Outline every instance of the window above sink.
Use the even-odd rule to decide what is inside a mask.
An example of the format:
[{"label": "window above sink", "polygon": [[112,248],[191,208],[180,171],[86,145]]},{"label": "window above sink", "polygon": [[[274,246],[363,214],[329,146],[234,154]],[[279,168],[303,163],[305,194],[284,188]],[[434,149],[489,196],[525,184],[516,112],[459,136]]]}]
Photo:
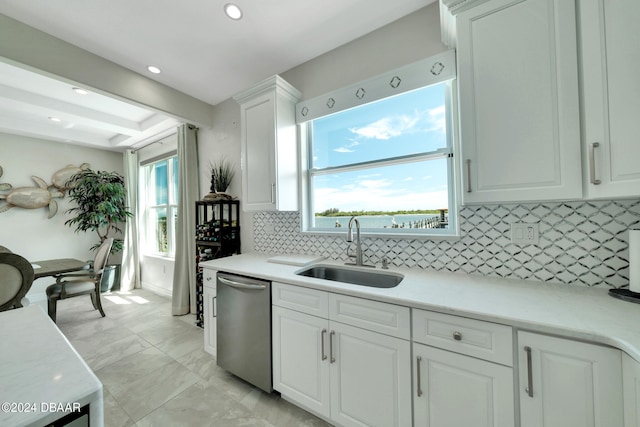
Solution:
[{"label": "window above sink", "polygon": [[[302,129],[303,167],[303,231],[318,233],[345,233],[350,216],[358,216],[364,235],[406,236],[410,237],[457,236],[457,211],[454,180],[453,120],[453,92],[455,88],[455,71],[452,59],[450,64],[439,56],[391,72],[355,86],[320,97],[326,104],[319,104],[319,98],[297,104],[297,119]],[[445,53],[453,59],[453,52]],[[363,98],[355,103],[352,98]]]}]

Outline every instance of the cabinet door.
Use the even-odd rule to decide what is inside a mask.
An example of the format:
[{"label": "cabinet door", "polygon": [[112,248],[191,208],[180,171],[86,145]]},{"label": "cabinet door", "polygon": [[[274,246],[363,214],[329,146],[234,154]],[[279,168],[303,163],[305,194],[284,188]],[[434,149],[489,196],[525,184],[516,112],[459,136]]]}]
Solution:
[{"label": "cabinet door", "polygon": [[413,349],[415,382],[413,395],[415,427],[438,427],[461,426],[488,427],[512,427],[515,422],[513,383],[513,372],[512,368],[470,357],[414,343]]},{"label": "cabinet door", "polygon": [[274,388],[291,401],[317,414],[328,418],[330,414],[329,358],[327,345],[328,341],[328,320],[279,307],[273,305],[272,310],[273,382]]},{"label": "cabinet door", "polygon": [[640,2],[636,0],[580,0],[579,4],[580,40],[581,44],[584,139],[588,174],[586,185],[588,198],[635,197],[640,195],[640,146],[638,139],[638,118],[640,114],[640,84],[637,79],[640,66],[640,32],[637,28],[640,17]]},{"label": "cabinet door", "polygon": [[242,166],[243,206],[244,210],[272,210],[276,209],[275,198],[276,175],[275,152],[275,111],[276,105],[275,92],[270,92],[245,103],[241,105],[242,143]]},{"label": "cabinet door", "polygon": [[331,419],[341,426],[398,427],[410,426],[412,422],[411,410],[410,345],[408,341],[330,321],[331,330],[330,343],[330,357],[334,360],[331,364]]},{"label": "cabinet door", "polygon": [[621,351],[612,348],[525,332],[518,332],[518,353],[520,370],[519,381],[520,389],[521,427],[527,427],[622,427],[623,420]]},{"label": "cabinet door", "polygon": [[492,0],[457,15],[458,47],[458,72],[460,107],[460,140],[462,149],[463,203],[526,201],[581,198],[582,188],[575,6],[573,1],[535,0]]},{"label": "cabinet door", "polygon": [[217,328],[216,313],[216,290],[206,286],[203,287],[204,309],[204,349],[209,353],[215,357],[217,344],[216,333]]},{"label": "cabinet door", "polygon": [[241,104],[241,138],[242,154],[241,158],[242,170],[243,209],[247,211],[270,210],[298,211],[298,154],[297,131],[295,120],[295,105],[301,95],[294,87],[276,75],[261,82],[233,98]]},{"label": "cabinet door", "polygon": [[640,427],[640,364],[627,355],[623,353],[623,377],[624,399],[624,411],[625,427]]}]

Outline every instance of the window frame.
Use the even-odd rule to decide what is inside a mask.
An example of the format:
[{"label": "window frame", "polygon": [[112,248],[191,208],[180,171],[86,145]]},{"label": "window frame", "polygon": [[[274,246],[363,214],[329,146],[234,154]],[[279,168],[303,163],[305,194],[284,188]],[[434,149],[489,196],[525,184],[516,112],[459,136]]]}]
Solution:
[{"label": "window frame", "polygon": [[[177,165],[177,153],[174,151],[158,156],[141,163],[140,168],[140,190],[143,221],[143,231],[142,236],[143,242],[141,251],[143,255],[174,259],[175,257],[176,243],[175,227],[172,218],[177,215],[178,203],[178,195],[173,193],[178,191],[177,185],[174,191],[172,184],[175,178],[180,179],[175,169],[173,159],[176,159],[176,167]],[[163,161],[167,162],[167,204],[157,204],[151,203],[151,174],[154,165]],[[164,253],[150,248],[157,248],[157,244],[156,237],[152,235],[151,225],[153,221],[151,219],[151,211],[157,211],[160,209],[166,209],[167,225],[167,239],[168,251]]]},{"label": "window frame", "polygon": [[[460,235],[458,216],[460,205],[460,198],[457,190],[459,179],[457,148],[457,106],[456,102],[457,84],[455,70],[442,79],[435,79],[431,76],[424,77],[425,65],[434,63],[442,65],[439,60],[445,54],[441,54],[354,85],[311,100],[299,103],[296,107],[300,141],[300,167],[301,233],[320,235],[343,235],[346,230],[337,228],[317,227],[313,226],[315,214],[313,204],[313,177],[322,174],[351,171],[424,160],[443,158],[447,160],[448,208],[448,229],[381,228],[361,228],[361,235],[368,237],[426,239],[457,239]],[[344,110],[430,86],[444,83],[446,135],[446,147],[433,151],[318,169],[312,168],[312,148],[311,121]],[[355,93],[354,89],[367,86],[382,94],[365,102],[359,102],[328,114],[312,110],[312,114],[302,114],[315,106],[319,106],[326,113],[327,109],[324,105],[319,105],[319,98],[324,102],[328,99],[333,101],[346,92]],[[410,87],[389,96],[387,87],[379,89],[374,86],[380,86],[380,82],[388,83],[389,79],[404,72],[416,76]],[[449,51],[445,55],[453,55],[455,64],[455,52]]]}]

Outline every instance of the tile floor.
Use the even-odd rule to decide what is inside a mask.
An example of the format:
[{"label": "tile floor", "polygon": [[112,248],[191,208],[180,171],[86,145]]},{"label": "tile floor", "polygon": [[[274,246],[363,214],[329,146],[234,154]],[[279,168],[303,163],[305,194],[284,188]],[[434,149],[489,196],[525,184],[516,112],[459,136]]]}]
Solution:
[{"label": "tile floor", "polygon": [[329,426],[325,422],[287,402],[275,394],[268,394],[235,377],[218,367],[213,357],[203,350],[203,330],[194,325],[195,315],[171,316],[170,299],[145,290],[136,290],[130,293],[103,294],[102,301],[107,316],[103,319],[92,307],[89,296],[60,301],[58,305],[58,326],[102,382],[104,387],[105,427],[139,426],[145,427],[260,426],[272,427]]}]

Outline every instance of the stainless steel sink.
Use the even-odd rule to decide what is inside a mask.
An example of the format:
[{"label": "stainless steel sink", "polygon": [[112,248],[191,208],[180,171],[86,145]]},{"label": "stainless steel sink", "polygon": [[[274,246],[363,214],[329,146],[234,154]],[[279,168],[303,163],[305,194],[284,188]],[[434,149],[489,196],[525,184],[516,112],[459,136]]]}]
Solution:
[{"label": "stainless steel sink", "polygon": [[404,279],[401,274],[386,272],[367,270],[329,265],[316,265],[294,273],[298,275],[322,279],[365,286],[381,288],[391,288],[396,286]]}]

